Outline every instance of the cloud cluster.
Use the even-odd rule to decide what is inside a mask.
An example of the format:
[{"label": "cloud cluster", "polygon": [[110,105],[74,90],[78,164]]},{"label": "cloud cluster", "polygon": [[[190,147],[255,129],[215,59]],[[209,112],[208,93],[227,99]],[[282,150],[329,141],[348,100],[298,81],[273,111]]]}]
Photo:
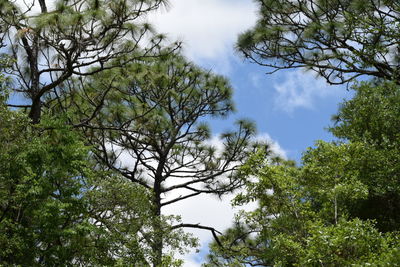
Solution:
[{"label": "cloud cluster", "polygon": [[280,82],[275,83],[273,87],[276,93],[275,104],[276,107],[288,113],[292,113],[297,108],[313,109],[317,100],[321,100],[330,97],[338,97],[338,92],[337,87],[330,86],[325,80],[316,77],[315,73],[311,72],[307,72],[300,70],[286,71],[281,79],[279,79]]},{"label": "cloud cluster", "polygon": [[244,0],[240,1],[236,0],[173,0],[171,6],[166,10],[162,10],[149,16],[149,21],[154,24],[158,32],[166,33],[170,38],[184,41],[184,52],[191,60],[200,61],[205,59],[210,60],[224,60],[232,54],[232,49],[238,34],[248,29],[254,25],[256,20],[256,5],[250,0]]}]

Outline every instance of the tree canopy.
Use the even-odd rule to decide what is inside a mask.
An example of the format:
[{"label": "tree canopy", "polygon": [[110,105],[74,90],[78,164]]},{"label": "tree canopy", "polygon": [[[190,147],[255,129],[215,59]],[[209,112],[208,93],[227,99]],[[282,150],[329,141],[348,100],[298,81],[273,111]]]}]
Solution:
[{"label": "tree canopy", "polygon": [[26,114],[8,109],[4,101],[0,106],[0,141],[2,148],[0,155],[0,248],[0,264],[30,266],[68,266],[72,264],[91,266],[124,266],[133,262],[146,264],[151,255],[144,245],[144,236],[140,231],[149,226],[152,218],[150,196],[146,191],[126,181],[122,177],[95,167],[95,163],[89,156],[90,147],[86,146],[78,133],[69,126],[65,126],[61,118],[44,116],[40,124],[32,125]]},{"label": "tree canopy", "polygon": [[296,0],[292,1],[280,0],[256,0],[259,7],[259,19],[255,27],[240,36],[237,45],[239,51],[247,58],[256,63],[273,68],[271,72],[277,70],[303,67],[315,71],[332,84],[345,83],[363,75],[399,81],[399,33],[398,29],[400,6],[397,0]]},{"label": "tree canopy", "polygon": [[[103,70],[122,66],[127,63],[147,57],[154,57],[161,53],[160,50],[172,50],[178,47],[177,43],[169,49],[165,45],[161,46],[165,36],[152,34],[152,29],[150,25],[144,22],[143,17],[166,3],[162,0],[120,0],[72,1],[58,0],[53,2],[42,0],[27,2],[17,2],[2,0],[0,4],[0,45],[2,52],[14,58],[14,63],[6,70],[14,79],[14,91],[19,93],[28,98],[31,102],[26,106],[30,108],[29,116],[35,122],[39,122],[44,97],[56,98],[59,93],[56,88],[72,76],[89,76]],[[120,59],[117,65],[111,63],[116,57]]]},{"label": "tree canopy", "polygon": [[[215,147],[211,142],[211,133],[205,121],[208,117],[224,117],[232,112],[231,88],[227,80],[202,69],[188,62],[182,57],[174,55],[165,59],[149,60],[144,63],[131,64],[122,69],[109,71],[95,77],[77,93],[81,96],[90,95],[98,90],[105,91],[113,88],[103,100],[104,104],[98,116],[85,129],[87,140],[93,145],[96,158],[110,170],[117,172],[130,181],[150,191],[152,196],[154,224],[153,229],[157,234],[149,242],[155,254],[153,266],[162,265],[162,252],[166,247],[165,241],[170,233],[164,232],[163,228],[167,228],[172,233],[188,227],[209,230],[215,235],[216,231],[213,227],[184,222],[161,227],[157,221],[163,217],[162,208],[201,194],[212,194],[221,195],[232,191],[243,183],[238,171],[239,167],[245,160],[252,149],[250,140],[255,130],[251,122],[238,121],[238,130],[222,134],[220,141],[221,148]],[[72,101],[76,101],[77,114],[85,114],[92,106],[84,107],[77,96]],[[177,190],[180,196],[170,198]]]},{"label": "tree canopy", "polygon": [[238,195],[234,203],[240,205],[253,201],[258,201],[258,208],[254,211],[240,213],[231,229],[222,238],[223,247],[213,244],[208,266],[244,266],[248,264],[258,266],[367,266],[396,266],[400,263],[398,211],[399,184],[397,175],[398,161],[398,138],[394,137],[392,130],[396,129],[399,86],[392,82],[381,82],[377,84],[371,82],[352,87],[356,90],[355,97],[344,102],[335,118],[337,125],[331,128],[332,132],[342,139],[330,142],[318,141],[314,148],[310,148],[304,153],[301,167],[296,167],[293,163],[281,160],[275,161],[266,160],[264,156],[256,155],[243,166],[243,171],[258,178],[247,183],[245,193]]}]

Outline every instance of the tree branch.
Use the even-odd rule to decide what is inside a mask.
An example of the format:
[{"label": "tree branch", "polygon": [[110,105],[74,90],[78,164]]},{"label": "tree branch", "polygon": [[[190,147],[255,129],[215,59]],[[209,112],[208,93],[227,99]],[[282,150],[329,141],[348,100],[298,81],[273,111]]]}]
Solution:
[{"label": "tree branch", "polygon": [[175,225],[171,227],[172,230],[182,228],[188,228],[201,229],[211,231],[212,234],[215,240],[220,247],[223,247],[221,242],[217,235],[217,233],[221,235],[222,235],[222,233],[214,228],[212,227],[207,226],[203,226],[199,224],[191,224],[184,223],[176,225]]}]

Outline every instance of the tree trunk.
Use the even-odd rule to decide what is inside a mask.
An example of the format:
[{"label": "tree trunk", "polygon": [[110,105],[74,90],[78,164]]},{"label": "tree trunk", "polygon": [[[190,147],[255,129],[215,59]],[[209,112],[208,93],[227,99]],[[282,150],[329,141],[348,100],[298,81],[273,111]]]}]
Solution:
[{"label": "tree trunk", "polygon": [[154,190],[154,212],[153,231],[154,237],[152,246],[153,258],[153,267],[161,267],[162,265],[163,240],[163,232],[161,220],[161,179],[155,179]]},{"label": "tree trunk", "polygon": [[[30,109],[29,117],[34,125],[40,122],[41,112],[41,107],[40,82],[40,77],[38,65],[39,43],[38,35],[36,33],[30,49],[27,40],[25,45],[27,46],[26,51],[28,55],[28,60],[30,65],[31,79],[30,95],[32,102],[31,111]],[[45,1],[40,1],[43,2]]]},{"label": "tree trunk", "polygon": [[40,122],[41,112],[41,103],[40,98],[36,98],[32,100],[32,104],[31,109],[29,114],[29,118],[31,119],[33,124],[36,124]]}]

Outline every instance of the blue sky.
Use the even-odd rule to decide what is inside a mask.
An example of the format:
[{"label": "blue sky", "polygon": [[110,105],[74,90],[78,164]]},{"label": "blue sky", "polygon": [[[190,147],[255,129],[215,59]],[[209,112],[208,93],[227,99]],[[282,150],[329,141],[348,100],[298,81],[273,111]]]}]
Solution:
[{"label": "blue sky", "polygon": [[166,33],[171,40],[182,40],[184,44],[183,52],[191,60],[199,65],[225,76],[230,80],[234,88],[234,98],[238,112],[224,122],[218,121],[212,123],[213,129],[217,133],[229,128],[235,118],[248,118],[256,122],[260,134],[267,134],[280,145],[290,159],[300,160],[301,153],[317,139],[330,140],[331,136],[324,128],[331,126],[330,117],[336,113],[339,101],[351,94],[342,86],[329,86],[321,79],[316,78],[315,74],[298,69],[281,71],[271,75],[265,75],[269,70],[263,67],[244,61],[234,49],[234,45],[238,34],[255,24],[257,16],[257,8],[254,2],[250,0],[171,0],[169,8],[151,17],[158,31]]},{"label": "blue sky", "polygon": [[[332,136],[325,129],[332,125],[331,118],[336,112],[339,104],[343,99],[351,96],[344,86],[330,86],[311,72],[305,72],[301,69],[280,71],[270,75],[265,74],[268,70],[263,67],[244,61],[234,49],[234,45],[238,35],[255,24],[257,16],[257,8],[252,0],[170,0],[170,7],[149,17],[159,32],[167,33],[171,41],[180,40],[184,43],[183,53],[191,60],[207,69],[211,69],[216,73],[223,75],[229,79],[234,89],[234,97],[237,113],[225,120],[212,121],[212,128],[216,134],[233,127],[233,122],[239,118],[246,118],[254,121],[257,125],[259,135],[273,142],[276,150],[290,159],[300,162],[301,154],[317,140],[331,140]],[[165,210],[164,213],[173,213],[182,215],[183,221],[213,226],[219,230],[223,230],[230,225],[235,211],[230,205],[230,199],[234,196],[228,196],[222,201],[207,196],[189,199]],[[202,231],[192,231],[199,238],[202,245],[200,254],[191,253],[185,256],[185,267],[199,266],[211,237],[210,233]]]},{"label": "blue sky", "polygon": [[240,61],[233,65],[227,76],[233,85],[234,91],[234,99],[237,113],[225,122],[217,121],[212,124],[216,132],[222,131],[232,124],[235,118],[247,118],[256,122],[259,134],[267,134],[285,151],[288,158],[300,161],[302,151],[313,144],[317,139],[328,140],[333,138],[325,128],[332,125],[331,116],[336,113],[339,104],[344,98],[348,98],[351,94],[344,86],[330,86],[310,72],[305,73],[301,70],[281,71],[274,74],[265,74],[265,68],[248,62]]}]

